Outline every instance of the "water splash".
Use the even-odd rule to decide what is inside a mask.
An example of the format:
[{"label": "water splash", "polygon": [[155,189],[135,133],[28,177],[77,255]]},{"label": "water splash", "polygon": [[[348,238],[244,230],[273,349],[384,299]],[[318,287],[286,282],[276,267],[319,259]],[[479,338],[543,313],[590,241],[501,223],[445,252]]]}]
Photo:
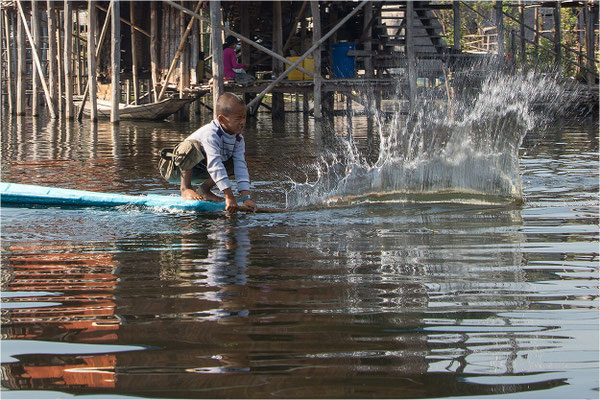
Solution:
[{"label": "water splash", "polygon": [[[375,201],[518,203],[522,202],[522,190],[519,166],[519,148],[526,132],[555,118],[558,110],[565,107],[565,92],[555,75],[536,76],[532,73],[509,75],[493,72],[476,93],[465,89],[450,102],[423,97],[409,118],[400,113],[395,113],[390,120],[378,115],[376,124],[379,137],[379,152],[376,162],[370,163],[359,152],[351,135],[340,140],[338,150],[325,153],[314,166],[316,181],[302,183],[294,182],[286,197],[288,207],[300,207]],[[534,109],[541,105],[544,110],[540,112]]]}]

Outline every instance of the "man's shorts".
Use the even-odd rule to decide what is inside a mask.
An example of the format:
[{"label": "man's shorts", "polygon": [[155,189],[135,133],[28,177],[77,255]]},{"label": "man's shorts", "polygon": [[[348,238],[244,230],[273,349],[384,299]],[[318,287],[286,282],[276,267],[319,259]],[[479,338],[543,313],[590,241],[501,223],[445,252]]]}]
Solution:
[{"label": "man's shorts", "polygon": [[[200,143],[194,140],[185,140],[173,149],[162,149],[158,166],[162,177],[170,183],[180,183],[181,179],[181,172],[192,169],[192,183],[200,184],[211,177],[207,170],[206,161],[206,155]],[[233,159],[231,158],[224,162],[227,173],[230,178],[234,178],[234,172]]]}]

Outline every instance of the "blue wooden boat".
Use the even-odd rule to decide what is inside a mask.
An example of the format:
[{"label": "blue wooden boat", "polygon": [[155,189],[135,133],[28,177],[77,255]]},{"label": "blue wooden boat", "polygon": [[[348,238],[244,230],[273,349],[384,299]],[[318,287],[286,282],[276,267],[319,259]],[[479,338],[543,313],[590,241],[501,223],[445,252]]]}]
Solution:
[{"label": "blue wooden boat", "polygon": [[161,208],[179,210],[210,211],[225,210],[225,202],[218,202],[191,200],[185,200],[178,196],[156,195],[129,195],[57,188],[13,183],[0,182],[0,202],[2,206],[59,206],[82,207],[114,207],[131,205],[140,207]]}]

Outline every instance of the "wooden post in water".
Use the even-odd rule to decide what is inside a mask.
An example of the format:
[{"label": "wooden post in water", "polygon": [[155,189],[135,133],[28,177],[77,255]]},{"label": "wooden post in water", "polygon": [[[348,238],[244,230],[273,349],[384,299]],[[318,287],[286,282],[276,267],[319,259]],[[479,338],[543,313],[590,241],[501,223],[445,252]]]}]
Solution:
[{"label": "wooden post in water", "polygon": [[120,38],[120,0],[114,0],[111,16],[111,106],[110,119],[111,123],[119,123],[120,119],[119,111],[120,95],[120,49],[121,45]]},{"label": "wooden post in water", "polygon": [[[316,119],[322,118],[321,101],[322,94],[321,67],[321,44],[314,51],[314,89],[313,93],[314,97],[313,108],[313,114]],[[318,1],[311,1],[311,11],[313,19],[313,42],[318,42],[321,37],[321,28],[320,9]]]},{"label": "wooden post in water", "polygon": [[406,6],[406,14],[405,18],[406,20],[406,47],[409,90],[409,107],[412,113],[415,109],[417,94],[417,70],[416,57],[414,43],[414,3],[411,1],[407,1]]},{"label": "wooden post in water", "polygon": [[62,23],[61,14],[59,9],[55,8],[56,17],[57,23],[56,35],[57,53],[57,66],[58,88],[58,98],[57,96],[59,114],[63,115],[64,111],[64,83],[63,58],[62,49],[63,49],[61,37],[61,31],[60,27]]},{"label": "wooden post in water", "polygon": [[157,85],[158,83],[158,64],[159,60],[158,51],[158,2],[152,0],[151,5],[150,20],[150,52],[151,74],[153,96],[155,103],[158,99]]},{"label": "wooden post in water", "polygon": [[16,25],[17,63],[17,79],[16,102],[16,115],[20,116],[25,115],[26,105],[26,93],[25,89],[26,85],[26,62],[24,24],[25,23],[20,15],[18,15],[16,20],[17,26]]},{"label": "wooden post in water", "polygon": [[63,64],[64,70],[65,105],[65,115],[66,119],[74,119],[73,90],[73,71],[72,58],[73,36],[72,2],[69,0],[64,0],[64,46],[63,50],[64,54],[64,60]]},{"label": "wooden post in water", "polygon": [[76,78],[76,85],[77,95],[82,95],[82,84],[83,76],[81,57],[81,42],[80,38],[81,32],[81,27],[79,21],[79,10],[75,10],[75,33],[76,31],[75,40],[75,50],[74,67],[77,71]]},{"label": "wooden post in water", "polygon": [[519,0],[519,12],[520,44],[521,61],[523,68],[527,68],[526,40],[525,37],[525,24],[524,9],[523,0]]},{"label": "wooden post in water", "polygon": [[589,89],[595,82],[595,76],[593,72],[595,69],[594,60],[595,48],[595,42],[593,10],[593,3],[584,6],[585,37],[585,46],[587,58],[587,71],[586,79]]},{"label": "wooden post in water", "polygon": [[94,0],[88,0],[88,23],[87,46],[88,79],[89,94],[90,100],[90,119],[93,123],[97,121],[97,89],[96,66],[96,45],[95,41],[96,37],[96,18],[97,20],[96,3]]},{"label": "wooden post in water", "polygon": [[504,38],[504,28],[502,4],[502,0],[497,0],[495,3],[495,12],[497,28],[497,48],[498,62],[502,65],[504,62],[505,53]]},{"label": "wooden post in water", "polygon": [[561,5],[559,0],[557,0],[555,5],[554,12],[554,43],[555,61],[557,66],[561,69],[562,58],[561,39],[562,41],[561,20]]},{"label": "wooden post in water", "polygon": [[[179,81],[179,97],[183,99],[185,89],[189,88],[191,79],[190,74],[190,53],[188,49],[189,47],[187,40],[189,34],[195,25],[195,19],[191,18],[187,28],[185,24],[185,13],[179,11],[179,33],[183,42],[183,46],[180,58],[179,65],[180,78]],[[180,120],[189,120],[190,115],[189,111],[190,109],[189,104],[187,104],[180,109],[178,116]]]},{"label": "wooden post in water", "polygon": [[[283,45],[282,10],[282,6],[281,1],[275,1],[272,3],[273,7],[273,51],[283,57]],[[272,118],[276,119],[284,117],[285,108],[284,97],[284,93],[272,93]],[[279,60],[273,59],[272,62],[272,68],[274,76],[279,76],[283,71],[283,65]]]},{"label": "wooden post in water", "polygon": [[222,39],[222,23],[221,4],[219,0],[210,2],[211,39],[212,56],[213,94],[213,117],[217,119],[217,112],[216,105],[218,97],[224,92],[223,75],[223,62]]},{"label": "wooden post in water", "polygon": [[537,71],[538,64],[539,58],[539,33],[540,29],[539,22],[539,7],[535,7],[534,10],[534,27],[535,29],[533,33],[534,37],[533,36],[534,46],[534,71],[538,72]]},{"label": "wooden post in water", "polygon": [[[301,53],[304,54],[308,49],[306,44],[307,36],[307,20],[304,16],[301,20]],[[309,105],[308,96],[306,92],[302,92],[302,108],[304,116],[308,116],[309,109]]]},{"label": "wooden post in water", "polygon": [[453,21],[453,25],[454,29],[453,38],[454,42],[453,47],[455,50],[460,51],[461,49],[460,40],[461,36],[460,27],[461,23],[460,4],[459,0],[452,2],[453,16],[454,16]]},{"label": "wooden post in water", "polygon": [[137,47],[137,36],[136,29],[133,27],[136,26],[135,9],[135,2],[132,0],[130,0],[130,12],[131,32],[132,72],[133,98],[133,104],[137,105],[139,100],[138,72]]},{"label": "wooden post in water", "polygon": [[[241,63],[245,65],[249,65],[251,61],[250,52],[250,47],[247,43],[243,42],[241,44]],[[241,23],[240,29],[242,35],[246,37],[250,37],[250,22],[249,18],[241,18],[240,25]],[[249,93],[244,93],[244,101],[247,105],[252,99],[253,95]],[[240,1],[239,4],[241,10],[244,2]]]},{"label": "wooden post in water", "polygon": [[50,100],[55,108],[57,107],[57,82],[56,78],[57,72],[57,63],[56,59],[57,55],[56,48],[56,18],[53,0],[47,0],[47,11],[48,49],[47,57],[48,81],[50,96]]},{"label": "wooden post in water", "polygon": [[[31,28],[32,38],[35,45],[35,48],[40,49],[40,33],[39,12],[38,1],[32,0],[31,3],[32,12],[31,17]],[[32,116],[39,116],[39,98],[38,91],[39,93],[40,80],[38,75],[36,62],[31,64],[33,64],[32,89]]]},{"label": "wooden post in water", "polygon": [[15,101],[12,82],[14,82],[14,72],[13,68],[14,56],[13,58],[15,46],[14,40],[11,40],[11,23],[12,18],[9,18],[9,10],[4,8],[3,14],[5,37],[7,71],[7,78],[6,82],[9,113],[14,115],[16,112]]}]

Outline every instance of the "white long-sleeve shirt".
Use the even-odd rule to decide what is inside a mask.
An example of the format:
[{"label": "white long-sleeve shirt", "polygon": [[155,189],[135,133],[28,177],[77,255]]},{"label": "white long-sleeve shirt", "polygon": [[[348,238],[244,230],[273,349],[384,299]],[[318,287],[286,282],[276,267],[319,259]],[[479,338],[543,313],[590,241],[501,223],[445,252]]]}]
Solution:
[{"label": "white long-sleeve shirt", "polygon": [[212,122],[203,126],[186,138],[186,140],[195,140],[200,142],[206,154],[207,162],[207,170],[219,189],[222,191],[232,186],[223,163],[233,157],[234,172],[237,183],[238,191],[249,190],[250,186],[250,182],[249,175],[245,158],[245,141],[241,134],[233,135],[226,133],[222,128],[217,120],[213,120]]}]

